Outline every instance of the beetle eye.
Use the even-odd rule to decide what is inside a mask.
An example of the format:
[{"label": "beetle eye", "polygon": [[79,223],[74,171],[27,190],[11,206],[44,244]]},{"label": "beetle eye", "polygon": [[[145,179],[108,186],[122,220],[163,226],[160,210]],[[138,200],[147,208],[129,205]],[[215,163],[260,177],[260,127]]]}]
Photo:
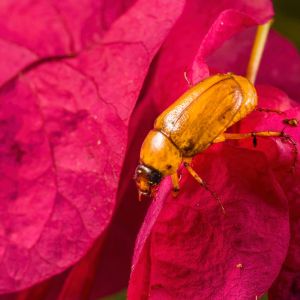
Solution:
[{"label": "beetle eye", "polygon": [[162,176],[161,175],[158,171],[154,170],[153,171],[152,169],[150,174],[148,174],[149,182],[151,185],[158,184],[161,180]]},{"label": "beetle eye", "polygon": [[161,173],[153,168],[146,166],[142,164],[140,164],[137,166],[135,178],[137,175],[145,177],[147,180],[149,185],[156,185],[161,181],[162,177]]}]

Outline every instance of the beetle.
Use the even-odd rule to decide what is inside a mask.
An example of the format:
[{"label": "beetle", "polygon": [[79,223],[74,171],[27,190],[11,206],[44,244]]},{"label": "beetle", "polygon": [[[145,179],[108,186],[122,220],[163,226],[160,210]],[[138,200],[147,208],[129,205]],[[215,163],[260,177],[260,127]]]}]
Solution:
[{"label": "beetle", "polygon": [[[212,144],[234,139],[253,138],[253,144],[256,145],[256,137],[282,137],[289,141],[295,148],[294,152],[297,153],[296,143],[283,132],[268,131],[245,133],[226,133],[227,129],[244,118],[257,108],[257,95],[254,85],[255,79],[265,43],[272,21],[258,27],[249,63],[246,77],[241,76],[230,73],[211,76],[192,87],[156,118],[154,128],[148,133],[142,145],[140,153],[140,162],[135,171],[135,179],[139,194],[139,200],[143,196],[153,196],[157,186],[165,176],[171,176],[174,196],[179,192],[179,180],[177,171],[182,162],[187,171],[220,202],[215,193],[209,189],[207,185],[194,170],[191,165],[192,157],[204,151]],[[258,111],[270,111],[267,109],[259,108]]]}]

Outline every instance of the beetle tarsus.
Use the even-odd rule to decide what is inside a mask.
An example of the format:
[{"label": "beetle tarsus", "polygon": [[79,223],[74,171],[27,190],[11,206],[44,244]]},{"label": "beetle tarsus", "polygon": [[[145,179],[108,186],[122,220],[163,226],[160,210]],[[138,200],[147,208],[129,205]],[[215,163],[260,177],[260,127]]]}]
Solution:
[{"label": "beetle tarsus", "polygon": [[290,172],[293,173],[294,173],[298,159],[298,151],[297,144],[293,138],[289,135],[282,131],[281,133],[282,141],[285,142],[289,143],[293,149],[292,151],[294,155],[293,160],[292,167],[291,165]]},{"label": "beetle tarsus", "polygon": [[256,148],[257,146],[257,137],[255,132],[252,132],[251,134],[253,138],[253,147]]},{"label": "beetle tarsus", "polygon": [[260,112],[275,113],[281,115],[286,113],[284,112],[276,109],[266,108],[261,108],[259,107],[255,109],[256,111]]},{"label": "beetle tarsus", "polygon": [[173,188],[172,190],[172,194],[175,199],[177,197],[180,190],[177,188]]}]

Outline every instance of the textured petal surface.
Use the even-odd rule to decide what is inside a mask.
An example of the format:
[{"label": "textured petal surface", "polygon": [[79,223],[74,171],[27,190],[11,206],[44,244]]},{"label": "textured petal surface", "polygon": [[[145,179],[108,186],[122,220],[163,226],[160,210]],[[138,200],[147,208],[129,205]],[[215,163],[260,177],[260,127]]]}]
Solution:
[{"label": "textured petal surface", "polygon": [[[108,0],[84,0],[79,2],[74,0],[60,1],[55,0],[51,1],[43,0],[39,1],[27,0],[14,1],[10,0],[1,1],[0,8],[0,45],[1,63],[0,84],[7,81],[21,70],[35,62],[43,59],[73,55],[81,50],[94,44],[100,41],[102,36],[108,31],[114,20],[128,9],[135,2],[132,0],[119,0],[115,1],[113,6]],[[32,20],[35,20],[33,27]]]},{"label": "textured petal surface", "polygon": [[[1,242],[0,289],[1,293],[17,290],[33,284],[62,271],[77,261],[85,254],[92,243],[106,228],[110,220],[114,209],[119,176],[127,140],[127,123],[152,58],[180,13],[182,8],[182,2],[178,1],[171,5],[159,0],[156,4],[161,8],[161,14],[154,19],[150,13],[158,8],[143,1],[138,1],[130,10],[114,23],[100,41],[90,50],[87,46],[73,59],[58,58],[41,60],[27,68],[23,74],[8,80],[1,88],[1,111],[0,115],[1,135],[0,162],[1,174],[1,225],[0,238]],[[32,36],[26,40],[19,41],[23,48],[30,49],[28,43],[40,38],[40,44],[32,45],[33,48],[42,49],[44,35],[41,27],[36,30],[32,27]],[[24,9],[24,15],[27,19],[26,9],[29,9],[29,17],[34,10],[28,0],[24,7],[16,5],[15,11]],[[46,29],[44,14],[37,14],[35,18],[37,23]],[[65,49],[64,43],[51,43],[62,46],[51,50],[57,56],[56,49]],[[10,22],[25,22],[22,18],[12,17]],[[67,17],[73,22],[81,22],[70,15]],[[11,32],[5,26],[3,32]],[[19,26],[11,25],[13,29]],[[62,30],[58,30],[59,37]]]}]

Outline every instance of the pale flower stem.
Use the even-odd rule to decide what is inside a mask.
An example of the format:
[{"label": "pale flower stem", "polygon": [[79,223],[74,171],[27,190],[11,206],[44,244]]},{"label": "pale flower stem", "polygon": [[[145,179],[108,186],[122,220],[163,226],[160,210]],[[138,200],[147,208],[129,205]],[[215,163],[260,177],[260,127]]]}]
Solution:
[{"label": "pale flower stem", "polygon": [[262,25],[259,25],[256,34],[251,53],[248,65],[247,70],[246,76],[250,82],[255,83],[256,78],[259,67],[266,42],[270,28],[273,22],[273,20],[271,20],[266,23]]}]

